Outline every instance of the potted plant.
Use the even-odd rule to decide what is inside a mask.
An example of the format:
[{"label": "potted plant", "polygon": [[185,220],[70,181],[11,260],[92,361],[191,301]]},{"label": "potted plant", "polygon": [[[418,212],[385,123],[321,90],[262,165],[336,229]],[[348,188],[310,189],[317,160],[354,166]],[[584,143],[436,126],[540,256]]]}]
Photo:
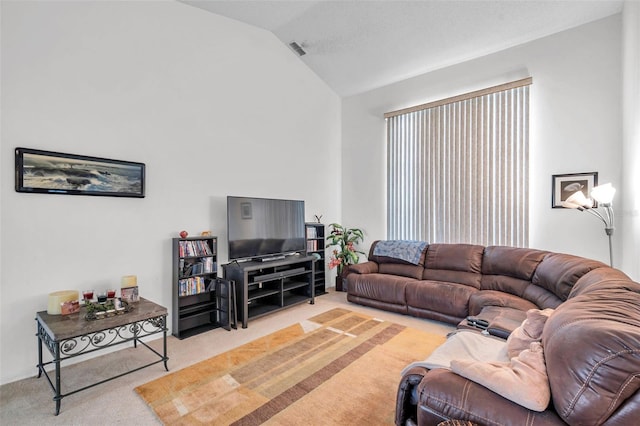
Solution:
[{"label": "potted plant", "polygon": [[330,232],[326,239],[328,243],[326,247],[338,246],[333,249],[329,264],[330,270],[337,266],[336,290],[341,291],[343,274],[345,272],[345,268],[349,265],[358,263],[359,259],[359,254],[364,254],[364,252],[357,250],[355,245],[363,241],[364,236],[362,230],[355,228],[347,228],[337,223],[329,224]]}]

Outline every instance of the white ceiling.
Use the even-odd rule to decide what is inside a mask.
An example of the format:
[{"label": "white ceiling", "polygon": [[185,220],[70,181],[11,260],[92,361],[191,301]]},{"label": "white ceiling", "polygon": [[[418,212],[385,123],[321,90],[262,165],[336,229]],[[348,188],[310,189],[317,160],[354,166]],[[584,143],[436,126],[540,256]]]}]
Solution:
[{"label": "white ceiling", "polygon": [[180,0],[187,4],[271,31],[287,46],[295,40],[307,53],[299,58],[342,97],[353,95],[536,39],[620,12],[623,6],[623,0],[383,0],[335,0],[331,1],[291,0]]}]

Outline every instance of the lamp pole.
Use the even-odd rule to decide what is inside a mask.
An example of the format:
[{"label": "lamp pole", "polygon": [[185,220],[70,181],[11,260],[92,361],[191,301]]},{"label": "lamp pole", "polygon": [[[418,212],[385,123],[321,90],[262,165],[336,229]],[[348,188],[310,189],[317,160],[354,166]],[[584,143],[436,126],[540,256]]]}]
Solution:
[{"label": "lamp pole", "polygon": [[587,209],[579,207],[577,210],[586,211],[599,218],[604,224],[605,228],[605,232],[608,237],[609,241],[609,248],[610,266],[613,267],[613,255],[612,240],[612,236],[614,232],[614,215],[611,203],[602,203],[602,207],[605,209],[606,219],[602,214],[596,210],[589,208]]},{"label": "lamp pole", "polygon": [[[581,190],[574,193],[568,198],[562,202],[562,206],[566,208],[576,209],[580,211],[586,211],[599,218],[604,224],[605,228],[605,232],[609,240],[609,248],[610,266],[613,267],[613,258],[612,237],[614,230],[614,214],[612,204],[613,197],[616,191],[609,182],[594,188],[591,192],[593,199],[587,198]],[[604,217],[599,211],[593,209],[594,199],[599,202],[601,207],[603,207],[605,213]]]}]

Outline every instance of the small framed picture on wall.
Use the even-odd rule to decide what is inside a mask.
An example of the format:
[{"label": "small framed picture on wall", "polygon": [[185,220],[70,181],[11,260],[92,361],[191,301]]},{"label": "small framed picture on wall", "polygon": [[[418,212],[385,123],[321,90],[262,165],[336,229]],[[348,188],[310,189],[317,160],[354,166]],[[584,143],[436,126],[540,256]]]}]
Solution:
[{"label": "small framed picture on wall", "polygon": [[588,198],[592,189],[598,184],[598,172],[586,172],[584,173],[577,173],[552,175],[552,208],[563,208],[562,202],[567,200],[573,193],[580,191]]}]

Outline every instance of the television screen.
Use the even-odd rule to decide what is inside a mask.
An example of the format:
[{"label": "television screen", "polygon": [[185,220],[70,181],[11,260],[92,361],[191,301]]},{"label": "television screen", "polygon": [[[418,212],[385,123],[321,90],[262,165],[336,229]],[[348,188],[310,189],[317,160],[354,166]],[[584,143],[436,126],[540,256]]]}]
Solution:
[{"label": "television screen", "polygon": [[227,222],[228,226],[229,260],[248,259],[255,259],[269,257],[276,257],[293,253],[306,252],[304,200],[292,200],[268,199],[247,197],[227,196]]}]

